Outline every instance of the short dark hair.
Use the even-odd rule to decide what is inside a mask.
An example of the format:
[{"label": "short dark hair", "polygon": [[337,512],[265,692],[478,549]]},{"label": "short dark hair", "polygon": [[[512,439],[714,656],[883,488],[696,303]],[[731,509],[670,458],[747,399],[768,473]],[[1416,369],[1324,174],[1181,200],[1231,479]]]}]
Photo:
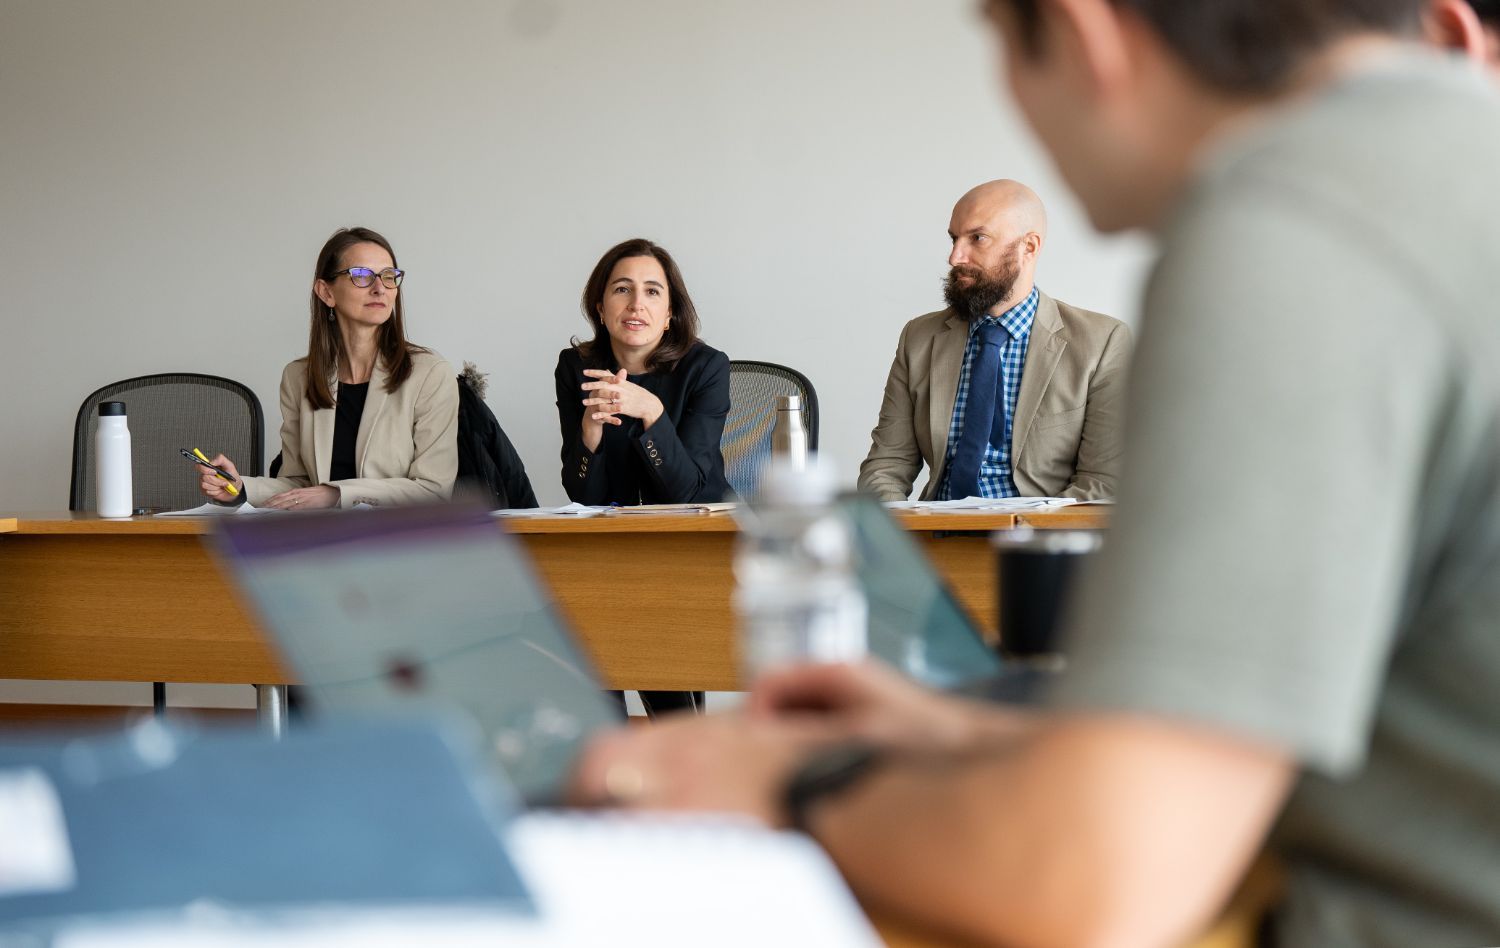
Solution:
[{"label": "short dark hair", "polygon": [[599,313],[611,273],[621,260],[640,257],[653,257],[661,266],[668,282],[668,301],[672,315],[661,342],[648,358],[646,368],[648,372],[669,371],[698,343],[699,320],[678,265],[663,247],[645,238],[634,238],[620,243],[609,249],[597,263],[586,284],[581,297],[581,310],[595,331],[593,338],[585,341],[573,339],[573,345],[592,367],[607,368],[612,364],[613,356],[608,331]]},{"label": "short dark hair", "polygon": [[1500,29],[1500,0],[1468,0],[1469,4],[1483,22],[1493,28]]},{"label": "short dark hair", "polygon": [[[1110,0],[1116,6],[1130,9],[1147,21],[1198,78],[1212,86],[1231,93],[1254,94],[1276,92],[1287,85],[1304,59],[1340,37],[1368,31],[1405,35],[1414,32],[1420,22],[1421,0]],[[1034,57],[1044,53],[1045,39],[1041,7],[1046,0],[988,0],[988,6],[1010,8],[1019,26],[1021,47]],[[1476,9],[1496,6],[1496,0],[1475,2]]]}]

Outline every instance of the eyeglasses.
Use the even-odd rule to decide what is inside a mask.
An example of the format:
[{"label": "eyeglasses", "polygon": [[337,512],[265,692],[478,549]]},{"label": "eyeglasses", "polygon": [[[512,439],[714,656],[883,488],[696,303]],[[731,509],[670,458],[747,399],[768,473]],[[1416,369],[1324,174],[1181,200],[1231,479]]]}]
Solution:
[{"label": "eyeglasses", "polygon": [[334,277],[347,273],[352,283],[357,287],[364,288],[370,287],[377,276],[385,287],[394,289],[400,285],[404,277],[404,271],[399,269],[387,268],[377,272],[367,267],[352,267],[335,273]]}]

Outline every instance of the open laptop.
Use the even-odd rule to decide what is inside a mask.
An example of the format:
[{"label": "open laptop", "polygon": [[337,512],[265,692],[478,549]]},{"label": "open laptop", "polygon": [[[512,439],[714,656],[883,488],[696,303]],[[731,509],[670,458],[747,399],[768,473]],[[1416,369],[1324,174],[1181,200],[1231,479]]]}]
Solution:
[{"label": "open laptop", "polygon": [[454,505],[284,517],[225,518],[218,531],[230,571],[304,686],[316,711],[354,712],[458,708],[477,722],[506,775],[530,804],[556,803],[576,752],[590,734],[623,720],[619,704],[601,690],[600,680],[554,608],[523,550],[482,508]]},{"label": "open laptop", "polygon": [[923,684],[942,690],[969,690],[975,683],[991,680],[1001,673],[1002,663],[911,535],[896,522],[882,504],[869,495],[847,494],[838,499],[838,508],[853,531],[857,573],[868,602],[868,640],[870,652]]}]

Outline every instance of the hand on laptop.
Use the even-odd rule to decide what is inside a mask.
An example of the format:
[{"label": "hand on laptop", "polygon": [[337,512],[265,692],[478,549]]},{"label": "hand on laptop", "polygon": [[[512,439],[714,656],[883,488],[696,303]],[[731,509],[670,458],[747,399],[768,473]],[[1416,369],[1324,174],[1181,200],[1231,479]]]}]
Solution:
[{"label": "hand on laptop", "polygon": [[811,719],[769,720],[734,714],[705,716],[683,715],[663,719],[647,727],[622,728],[595,740],[581,756],[575,767],[568,800],[575,805],[647,810],[678,810],[743,813],[771,827],[785,825],[781,805],[783,788],[794,770],[814,751],[848,737],[834,722]]},{"label": "hand on laptop", "polygon": [[804,665],[768,673],[757,680],[749,702],[749,714],[757,719],[818,716],[849,738],[898,749],[928,752],[960,752],[1016,736],[1029,727],[1024,713],[935,692],[902,676],[886,665],[874,660],[858,664]]}]

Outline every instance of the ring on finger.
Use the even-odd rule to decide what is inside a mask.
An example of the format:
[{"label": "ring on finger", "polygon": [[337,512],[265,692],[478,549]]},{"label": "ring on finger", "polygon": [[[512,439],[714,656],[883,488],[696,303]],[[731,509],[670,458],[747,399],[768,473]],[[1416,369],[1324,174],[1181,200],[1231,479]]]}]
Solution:
[{"label": "ring on finger", "polygon": [[606,771],[603,777],[604,788],[607,798],[614,803],[627,804],[638,800],[643,796],[646,789],[645,775],[638,767],[625,763],[613,763]]}]

